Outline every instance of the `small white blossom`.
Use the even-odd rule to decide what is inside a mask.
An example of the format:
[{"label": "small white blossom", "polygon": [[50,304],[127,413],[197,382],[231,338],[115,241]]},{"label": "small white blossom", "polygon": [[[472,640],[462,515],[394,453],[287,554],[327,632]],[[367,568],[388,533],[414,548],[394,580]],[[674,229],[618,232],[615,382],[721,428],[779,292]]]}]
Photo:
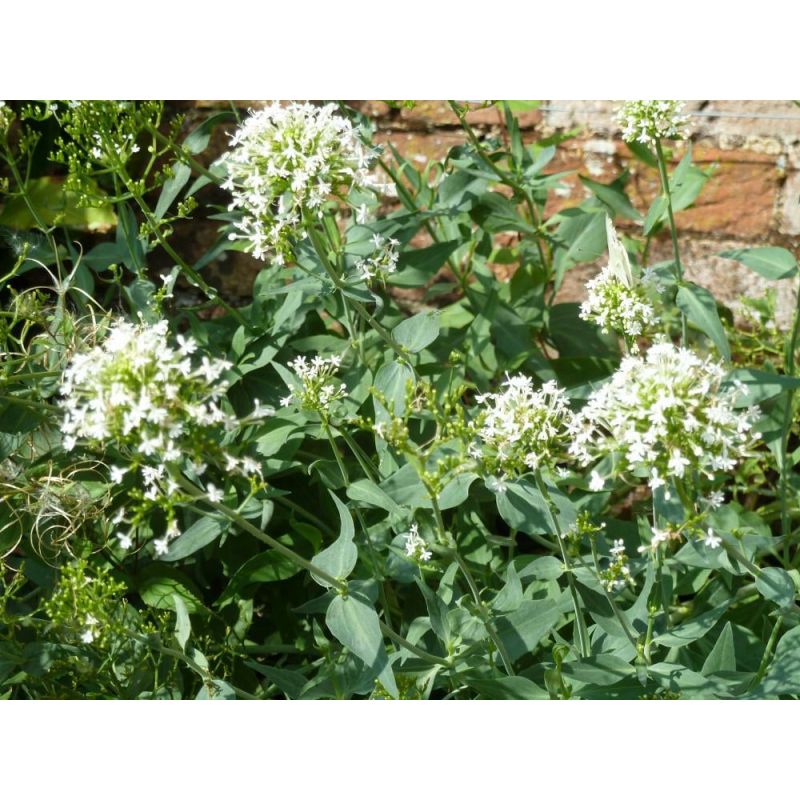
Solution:
[{"label": "small white blossom", "polygon": [[625,102],[617,111],[617,121],[622,129],[622,137],[625,141],[646,144],[655,144],[656,141],[664,139],[674,140],[687,139],[689,134],[688,127],[689,117],[683,114],[684,103],[673,100],[638,100]]},{"label": "small white blossom", "polygon": [[350,121],[336,113],[336,106],[331,103],[321,106],[293,103],[283,106],[276,102],[250,115],[234,135],[231,150],[222,159],[229,175],[222,186],[234,195],[228,210],[242,209],[242,220],[235,223],[231,238],[244,240],[255,258],[264,260],[271,254],[275,263],[281,264],[292,255],[292,240],[303,237],[302,222],[305,212],[321,216],[323,205],[333,193],[352,186],[366,188],[373,183],[368,168],[374,156]]},{"label": "small white blossom", "polygon": [[406,555],[410,558],[420,561],[428,561],[432,556],[432,552],[428,550],[425,540],[418,534],[418,525],[415,523],[412,524],[409,532],[406,536]]},{"label": "small white blossom", "polygon": [[484,444],[480,455],[490,468],[500,468],[505,475],[519,474],[554,464],[560,456],[565,444],[565,425],[572,417],[565,394],[554,381],[547,382],[538,390],[534,390],[530,377],[519,375],[511,377],[507,375],[503,385],[504,391],[475,397],[477,404],[484,406],[475,423],[475,431]]},{"label": "small white blossom", "polygon": [[600,476],[596,470],[592,470],[590,478],[589,487],[590,491],[595,492],[603,491],[605,484],[605,480]]},{"label": "small white blossom", "polygon": [[168,542],[166,537],[153,540],[156,555],[165,555],[168,551]]},{"label": "small white blossom", "polygon": [[381,236],[376,234],[373,238],[376,249],[372,254],[367,257],[358,259],[354,265],[360,279],[368,282],[376,278],[385,282],[390,275],[396,272],[399,258],[399,241],[395,239],[384,240]]},{"label": "small white blossom", "polygon": [[582,319],[594,322],[606,333],[613,331],[632,341],[632,350],[638,349],[634,338],[645,334],[653,328],[656,320],[655,311],[647,296],[643,283],[634,277],[627,252],[617,236],[610,218],[606,215],[606,226],[609,256],[608,264],[597,277],[587,283],[587,299],[581,304],[580,315]]},{"label": "small white blossom", "polygon": [[570,452],[584,467],[600,456],[613,453],[620,459],[622,469],[648,479],[651,489],[663,486],[670,477],[680,478],[695,471],[713,478],[716,471],[731,471],[737,462],[751,453],[760,435],[752,429],[758,416],[758,409],[740,410],[734,407],[738,394],[735,388],[719,388],[726,371],[721,365],[709,358],[704,361],[692,352],[664,341],[652,345],[644,357],[631,356],[624,359],[616,373],[592,395],[583,409],[570,424]]},{"label": "small white blossom", "polygon": [[721,546],[722,541],[721,537],[715,535],[713,529],[709,527],[705,536],[703,542],[706,546],[712,549],[716,549]]},{"label": "small white blossom", "polygon": [[128,550],[132,547],[133,543],[132,539],[129,533],[117,532],[116,537],[118,541],[119,546],[124,550]]},{"label": "small white blossom", "polygon": [[212,482],[209,482],[206,487],[207,496],[210,502],[215,503],[222,503],[224,499],[224,492],[216,487]]},{"label": "small white blossom", "polygon": [[309,361],[305,356],[299,356],[289,364],[301,385],[297,387],[293,387],[290,394],[281,400],[281,405],[285,407],[296,401],[303,409],[316,411],[322,413],[327,413],[334,401],[342,399],[347,395],[344,387],[335,383],[334,378],[341,364],[341,357],[333,355],[327,358],[315,356]]}]

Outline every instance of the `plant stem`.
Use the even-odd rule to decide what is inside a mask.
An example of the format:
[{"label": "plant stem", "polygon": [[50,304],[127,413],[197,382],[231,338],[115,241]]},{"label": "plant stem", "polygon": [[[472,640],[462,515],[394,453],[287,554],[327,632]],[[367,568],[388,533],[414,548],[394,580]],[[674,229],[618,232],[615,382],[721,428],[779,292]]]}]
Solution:
[{"label": "plant stem", "polygon": [[[509,186],[522,197],[531,216],[531,223],[538,231],[541,226],[540,220],[530,193],[508,173],[499,168],[484,151],[483,147],[455,101],[448,100],[449,105],[456,115],[471,144],[482,161],[497,175],[501,182]],[[550,275],[550,267],[543,248],[540,238],[537,234],[534,238],[542,266]]]},{"label": "plant stem", "polygon": [[575,616],[575,626],[578,638],[579,646],[582,657],[587,658],[591,654],[588,631],[582,612],[581,607],[571,563],[564,545],[561,528],[556,515],[553,511],[553,502],[546,485],[539,472],[537,470],[534,474],[536,484],[546,503],[550,520],[565,568]]},{"label": "plant stem", "polygon": [[752,681],[748,687],[748,691],[754,690],[761,682],[765,674],[783,622],[782,618],[778,617],[773,627],[757,672]]},{"label": "plant stem", "polygon": [[[675,224],[672,203],[671,192],[665,158],[660,139],[656,139],[656,153],[660,178],[662,189],[667,205],[668,219],[670,228],[676,276],[678,282],[683,281],[683,270],[681,262],[677,234],[677,229]],[[685,344],[687,336],[687,323],[685,314],[681,310],[681,345]]]},{"label": "plant stem", "polygon": [[[210,501],[207,496],[181,475],[177,475],[177,482],[196,500],[200,500],[225,516],[241,528],[280,553],[293,562],[341,593],[347,593],[348,589],[347,582],[333,576],[296,553],[280,542],[262,531],[239,514],[223,504]],[[414,645],[392,629],[389,625],[379,619],[379,624],[383,633],[397,644],[423,660],[451,668],[452,662],[429,653]]]},{"label": "plant stem", "polygon": [[144,201],[135,184],[125,170],[124,165],[120,163],[117,171],[142,212],[150,228],[160,245],[189,280],[210,298],[218,303],[238,322],[247,328],[252,328],[252,324],[244,317],[240,311],[229,304],[219,295],[218,291],[209,285],[196,270],[187,263],[172,247],[161,232],[159,224],[148,205]]},{"label": "plant stem", "polygon": [[627,620],[617,605],[612,595],[600,578],[600,569],[596,542],[593,536],[591,542],[591,550],[596,574],[609,604],[617,620],[623,629],[626,636],[633,647],[638,653],[638,644],[637,640],[630,628]]},{"label": "plant stem", "polygon": [[480,597],[480,591],[467,563],[458,552],[456,543],[446,531],[436,493],[425,483],[430,498],[441,542],[447,542],[451,544],[455,562],[457,563],[466,581],[475,602],[477,611],[484,623],[488,634],[499,654],[507,674],[513,676],[514,672],[512,662],[505,646],[495,628],[489,613]]},{"label": "plant stem", "polygon": [[[795,389],[791,387],[786,394],[781,443],[780,484],[780,495],[781,529],[783,540],[783,558],[784,566],[789,566],[792,562],[790,558],[791,525],[789,509],[789,476],[788,449],[793,417]],[[798,285],[793,324],[789,340],[786,344],[784,370],[788,376],[794,376],[796,372],[796,364],[795,357],[800,331],[800,285]]]}]

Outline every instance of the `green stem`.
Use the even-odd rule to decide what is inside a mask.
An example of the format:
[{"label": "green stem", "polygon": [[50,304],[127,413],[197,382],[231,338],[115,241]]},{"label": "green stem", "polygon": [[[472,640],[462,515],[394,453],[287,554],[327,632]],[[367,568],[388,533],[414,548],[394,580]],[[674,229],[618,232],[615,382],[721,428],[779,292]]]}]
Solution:
[{"label": "green stem", "polygon": [[754,690],[761,682],[766,672],[774,648],[777,642],[778,637],[783,621],[781,617],[778,617],[771,632],[765,651],[763,655],[757,672],[753,680],[748,687],[748,691]]},{"label": "green stem", "polygon": [[[248,533],[277,551],[296,564],[341,593],[347,593],[348,589],[347,582],[333,576],[296,553],[277,540],[262,531],[239,514],[221,503],[212,502],[208,497],[182,476],[178,474],[177,481],[195,500],[199,500],[222,514]],[[379,620],[380,628],[385,635],[397,644],[423,660],[451,668],[451,662],[429,653],[414,645],[396,632],[383,621]]]},{"label": "green stem", "polygon": [[[675,224],[672,203],[671,192],[665,158],[660,140],[656,138],[656,151],[659,174],[663,192],[667,205],[668,218],[670,229],[677,282],[683,281],[683,270],[680,255],[677,234],[677,229]],[[681,345],[685,344],[687,336],[687,323],[685,315],[681,310]]]},{"label": "green stem", "polygon": [[[305,227],[315,252],[327,274],[342,298],[345,305],[349,304],[352,309],[377,333],[387,346],[391,348],[403,361],[407,362],[407,353],[393,340],[389,334],[373,317],[363,306],[359,301],[347,296],[345,292],[346,286],[331,264],[324,244],[316,228],[313,218],[306,214]],[[354,348],[358,350],[358,344],[352,338],[353,334],[351,331],[351,338]],[[412,370],[416,377],[416,372],[412,366]]]},{"label": "green stem", "polygon": [[617,605],[613,597],[600,578],[600,568],[595,538],[591,538],[591,551],[596,574],[608,602],[616,618],[633,648],[638,652],[638,644],[637,640],[630,628],[628,621]]},{"label": "green stem", "polygon": [[[465,115],[454,101],[449,100],[449,105],[456,115],[471,144],[482,161],[497,175],[501,182],[507,185],[520,195],[523,199],[531,216],[531,222],[538,230],[541,226],[541,221],[536,210],[535,205],[529,192],[509,174],[500,169],[484,151],[483,147],[466,119]],[[538,235],[534,238],[542,266],[550,273],[550,266],[543,249],[540,237]]]},{"label": "green stem", "polygon": [[553,528],[565,569],[575,615],[575,625],[582,657],[587,658],[591,655],[588,631],[583,615],[571,563],[564,545],[561,528],[556,515],[553,511],[553,502],[546,485],[539,472],[537,470],[534,474],[536,485],[546,502],[549,518]]},{"label": "green stem", "polygon": [[147,128],[159,143],[170,149],[176,157],[176,158],[184,163],[197,173],[204,176],[214,183],[218,185],[223,182],[223,178],[215,174],[190,155],[188,151],[182,146],[177,144],[164,135],[154,126],[148,124]]},{"label": "green stem", "polygon": [[[789,389],[786,394],[781,442],[780,489],[781,528],[783,540],[783,556],[784,566],[791,564],[790,553],[791,525],[789,507],[789,476],[788,449],[793,417],[795,389]],[[794,376],[796,372],[795,354],[800,333],[800,284],[796,296],[794,319],[790,337],[786,345],[784,370],[787,375]]]},{"label": "green stem", "polygon": [[335,537],[336,532],[326,523],[318,517],[297,503],[282,495],[278,495],[273,498],[274,502],[280,504],[311,521],[324,532]]},{"label": "green stem", "polygon": [[117,164],[120,177],[142,212],[150,228],[160,245],[184,274],[189,281],[222,307],[238,322],[249,330],[253,325],[244,317],[240,311],[229,304],[219,295],[218,291],[209,285],[196,270],[187,263],[172,247],[161,232],[159,223],[137,189],[135,184],[125,170],[124,166],[121,162]]},{"label": "green stem", "polygon": [[480,591],[467,563],[458,552],[456,543],[446,530],[436,494],[426,483],[433,510],[441,543],[450,543],[455,560],[464,576],[476,605],[476,609],[483,621],[488,634],[501,658],[505,670],[508,675],[514,676],[512,661],[505,646],[495,628],[488,611],[480,596]]}]

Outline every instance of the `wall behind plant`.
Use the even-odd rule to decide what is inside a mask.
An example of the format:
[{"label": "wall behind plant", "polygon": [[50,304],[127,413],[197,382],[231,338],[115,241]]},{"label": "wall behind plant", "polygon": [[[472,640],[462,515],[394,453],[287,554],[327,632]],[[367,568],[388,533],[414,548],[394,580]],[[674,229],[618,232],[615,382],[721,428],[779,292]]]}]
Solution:
[{"label": "wall behind plant", "polygon": [[[692,115],[692,139],[675,147],[673,158],[676,163],[691,145],[695,163],[714,172],[694,207],[678,213],[676,219],[681,233],[688,278],[713,289],[718,298],[736,308],[741,295],[761,296],[767,283],[747,269],[715,254],[739,247],[774,245],[796,249],[800,243],[800,107],[789,101],[687,101],[686,111]],[[554,200],[554,208],[579,204],[587,194],[578,175],[607,183],[626,169],[630,172],[629,191],[638,209],[645,212],[658,187],[658,173],[632,158],[614,122],[615,101],[546,100],[535,110],[522,112],[518,117],[525,136],[530,141],[557,133],[576,132],[575,137],[561,144],[551,171],[573,171]],[[443,159],[450,148],[463,142],[463,133],[453,112],[444,101],[419,101],[412,107],[391,107],[383,101],[349,101],[351,105],[372,119],[377,129],[376,142],[393,145],[402,155],[423,166],[429,159]],[[259,266],[244,256],[226,265],[218,265],[220,281],[234,291],[246,284]],[[494,106],[473,111],[469,119],[486,135],[503,135],[502,112]],[[597,264],[572,269],[562,290],[564,300],[581,300],[584,283],[597,271]],[[228,101],[198,101],[182,104],[189,126],[217,110],[230,108]],[[791,281],[782,281],[778,287],[778,321],[785,322],[790,316],[796,288]],[[669,258],[670,247],[667,233],[653,248],[651,261]],[[258,102],[237,101],[239,108],[256,107]],[[626,229],[632,236],[638,232],[635,225]]]}]

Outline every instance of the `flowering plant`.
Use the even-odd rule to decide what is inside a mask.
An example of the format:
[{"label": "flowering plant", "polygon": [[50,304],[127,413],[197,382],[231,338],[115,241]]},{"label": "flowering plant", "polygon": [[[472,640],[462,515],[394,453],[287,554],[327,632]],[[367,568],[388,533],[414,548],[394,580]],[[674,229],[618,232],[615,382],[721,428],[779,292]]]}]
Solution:
[{"label": "flowering plant", "polygon": [[[533,103],[448,103],[436,107],[447,123],[446,152],[427,158],[389,130],[398,123],[416,131],[424,107],[291,102],[263,104],[242,119],[236,106],[211,113],[159,101],[0,103],[0,294],[0,681],[7,696],[165,698],[503,698],[780,697],[800,695],[796,669],[798,524],[796,468],[799,310],[789,330],[774,321],[774,302],[754,301],[743,325],[690,277],[675,214],[693,203],[710,175],[692,165],[690,147],[676,167],[665,142],[687,136],[685,114],[675,101],[632,101],[620,111],[623,134],[643,179],[661,185],[652,203],[627,193],[628,169],[607,184],[579,175],[589,196],[568,199],[555,159],[568,133],[540,138]],[[772,246],[731,251],[724,255],[776,280],[798,275],[794,253]],[[660,248],[671,248],[669,260],[651,263]]]}]

